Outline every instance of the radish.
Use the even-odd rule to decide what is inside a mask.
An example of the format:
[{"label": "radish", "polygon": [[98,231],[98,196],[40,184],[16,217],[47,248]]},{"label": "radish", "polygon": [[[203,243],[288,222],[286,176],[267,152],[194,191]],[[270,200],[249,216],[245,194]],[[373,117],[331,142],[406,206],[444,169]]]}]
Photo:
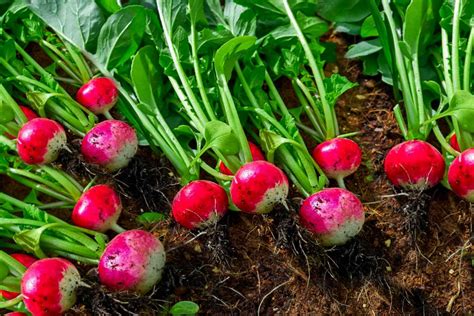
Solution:
[{"label": "radish", "polygon": [[28,121],[30,121],[36,118],[40,118],[39,117],[34,111],[27,107],[22,105],[19,105],[20,108],[25,115]]},{"label": "radish", "polygon": [[24,313],[20,312],[12,312],[4,314],[4,316],[28,316]]},{"label": "radish", "polygon": [[23,125],[18,134],[17,141],[17,146],[18,154],[25,163],[30,164],[46,164],[55,160],[58,156],[60,150],[66,146],[67,139],[65,131],[60,124],[52,120],[45,118],[35,118]]},{"label": "radish", "polygon": [[397,145],[390,150],[387,155],[384,162],[384,169],[389,180],[396,186],[400,186],[406,189],[410,189],[423,190],[434,186],[440,182],[443,177],[445,169],[445,162],[440,152],[430,144],[424,141],[418,140],[410,140]]},{"label": "radish", "polygon": [[88,132],[82,141],[81,147],[81,151],[86,161],[92,164],[95,164],[104,168],[109,171],[115,171],[128,165],[129,161],[133,158],[137,151],[138,147],[138,140],[134,129],[124,122],[117,120],[107,120],[98,124]]},{"label": "radish", "polygon": [[161,279],[161,275],[165,264],[166,256],[163,245],[155,236],[148,232],[141,230],[129,230],[118,235],[110,241],[100,259],[98,270],[100,282],[112,290],[117,291],[131,291],[144,294],[153,288],[154,285]]},{"label": "radish", "polygon": [[[25,254],[17,253],[16,253],[9,255],[12,257],[22,264],[24,266],[27,268],[31,266],[33,263],[37,261],[37,259],[29,255]],[[19,294],[20,293],[11,292],[3,290],[0,290],[0,295],[7,300],[10,300],[16,298]]]},{"label": "radish", "polygon": [[228,209],[229,204],[226,192],[223,188],[214,182],[203,180],[198,180],[190,183],[181,189],[175,197],[172,204],[172,213],[175,220],[183,226],[189,229],[208,227],[216,223],[224,216]]},{"label": "radish", "polygon": [[341,187],[344,187],[343,183],[343,179],[356,171],[360,165],[362,153],[360,148],[356,142],[346,138],[333,138],[335,139],[327,140],[320,144],[314,149],[312,154],[315,161],[321,168],[328,178],[337,180]]},{"label": "radish", "polygon": [[122,205],[119,195],[108,185],[95,185],[85,192],[82,195],[74,207],[72,214],[72,220],[75,225],[100,232],[104,232],[110,229],[120,232],[124,230],[116,224],[121,213]]},{"label": "radish", "polygon": [[255,161],[246,164],[237,171],[231,183],[230,190],[231,198],[234,204],[243,212],[261,214],[270,212],[277,203],[283,203],[287,197],[289,189],[288,179],[282,170],[271,163],[266,161]]},{"label": "radish", "polygon": [[[251,142],[248,142],[253,161],[265,160],[265,156],[264,155],[258,146]],[[220,162],[219,167],[220,172],[226,175],[233,175],[233,172],[222,162]]]},{"label": "radish", "polygon": [[79,285],[81,280],[79,272],[74,265],[65,259],[55,258],[48,258],[39,260],[32,264],[25,273],[22,278],[21,289],[25,305],[29,312],[36,316],[44,316],[60,315],[72,307],[76,301],[76,290]]},{"label": "radish", "polygon": [[315,234],[322,245],[327,246],[342,245],[358,234],[364,223],[364,213],[362,204],[358,198],[352,193],[344,189],[338,188],[329,188],[318,192],[312,195],[305,200],[302,205],[299,212],[302,224],[311,232]]},{"label": "radish", "polygon": [[453,191],[459,196],[465,199],[470,202],[474,202],[474,148],[466,150],[459,155],[451,164],[448,171],[448,181]]},{"label": "radish", "polygon": [[92,79],[81,87],[78,91],[76,97],[77,101],[82,105],[87,108],[95,114],[107,114],[108,116],[108,111],[117,103],[119,95],[118,90],[116,84],[112,79],[105,77],[98,78]]},{"label": "radish", "polygon": [[459,152],[461,151],[460,148],[459,144],[457,140],[456,134],[453,134],[450,139],[449,142],[452,148]]}]

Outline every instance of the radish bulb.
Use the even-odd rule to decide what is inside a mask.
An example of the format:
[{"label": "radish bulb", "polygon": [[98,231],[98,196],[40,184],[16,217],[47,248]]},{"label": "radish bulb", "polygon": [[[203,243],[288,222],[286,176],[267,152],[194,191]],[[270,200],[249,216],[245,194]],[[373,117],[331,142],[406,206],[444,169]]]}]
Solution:
[{"label": "radish bulb", "polygon": [[[264,155],[258,146],[251,142],[248,142],[252,158],[253,161],[265,160],[265,156]],[[219,167],[219,169],[222,174],[229,175],[233,175],[233,172],[222,162],[220,162]]]},{"label": "radish bulb", "polygon": [[[29,255],[25,254],[17,253],[16,253],[9,255],[12,257],[22,264],[24,266],[27,268],[31,266],[33,263],[37,261],[37,259]],[[4,290],[0,290],[0,295],[7,300],[10,300],[16,298],[20,293],[11,292]]]},{"label": "radish bulb", "polygon": [[60,315],[72,307],[76,301],[76,292],[81,280],[79,272],[74,265],[65,259],[55,258],[48,258],[39,260],[32,264],[25,273],[22,278],[21,289],[25,305],[29,312],[36,316],[45,316]]},{"label": "radish bulb", "polygon": [[456,134],[453,134],[450,139],[449,142],[452,148],[459,152],[461,151],[460,148],[459,143],[458,143]]},{"label": "radish bulb", "polygon": [[95,114],[103,114],[109,116],[108,111],[117,103],[119,96],[118,90],[116,84],[112,79],[105,77],[101,77],[92,79],[81,87],[78,91],[76,97],[77,101],[82,105],[91,111]]},{"label": "radish bulb", "polygon": [[11,312],[4,314],[4,316],[28,316],[24,313],[20,312]]},{"label": "radish bulb", "polygon": [[166,258],[166,254],[163,246],[159,239],[150,233],[142,230],[129,230],[118,235],[110,241],[100,259],[98,270],[100,282],[113,291],[130,291],[145,294],[161,279],[161,275],[164,268]]},{"label": "radish bulb", "polygon": [[459,196],[468,201],[472,203],[474,202],[474,148],[466,150],[459,155],[451,164],[448,171],[448,181],[453,191]]},{"label": "radish bulb", "polygon": [[360,148],[356,142],[346,138],[335,138],[330,140],[325,141],[317,146],[313,151],[312,155],[317,164],[319,165],[328,178],[337,180],[339,185],[344,188],[344,184],[343,179],[356,171],[360,165],[362,153]]},{"label": "radish bulb", "polygon": [[344,189],[338,188],[329,188],[318,192],[312,195],[305,200],[302,205],[299,212],[302,224],[311,232],[315,234],[320,243],[324,246],[329,246],[342,245],[359,233],[364,223],[364,213],[363,206],[359,199],[352,193]]},{"label": "radish bulb", "polygon": [[101,185],[96,185],[92,187],[84,193],[82,195],[76,204],[72,213],[72,220],[75,225],[100,232],[104,232],[111,229],[121,233],[124,230],[116,224],[122,210],[122,204],[119,196],[114,189],[107,185]]},{"label": "radish bulb", "polygon": [[226,192],[223,188],[214,182],[203,180],[198,180],[189,183],[181,189],[175,197],[172,204],[172,213],[175,220],[180,224],[188,229],[203,228],[214,225],[224,216],[228,209],[229,204]]},{"label": "radish bulb", "polygon": [[235,205],[243,212],[255,214],[260,214],[269,213],[277,203],[282,203],[286,200],[289,190],[289,184],[286,176],[283,171],[271,163],[266,161],[255,161],[246,164],[237,171],[231,183],[230,190],[231,199]]},{"label": "radish bulb", "polygon": [[47,164],[56,160],[61,149],[65,147],[67,141],[66,134],[62,126],[58,123],[52,120],[45,118],[35,118],[23,125],[18,134],[17,141],[17,146],[18,154],[25,163],[30,164]]},{"label": "radish bulb", "polygon": [[389,180],[396,186],[400,186],[406,189],[420,190],[424,190],[434,186],[440,182],[444,175],[445,167],[445,162],[440,152],[430,144],[424,141],[416,140],[409,140],[395,146],[388,152],[384,162],[384,170]]},{"label": "radish bulb", "polygon": [[137,151],[138,147],[138,140],[134,129],[124,122],[117,120],[107,120],[98,124],[88,132],[82,141],[81,147],[81,151],[85,159],[89,163],[94,164],[102,167],[111,172],[118,170],[128,165],[129,161],[133,158]]}]

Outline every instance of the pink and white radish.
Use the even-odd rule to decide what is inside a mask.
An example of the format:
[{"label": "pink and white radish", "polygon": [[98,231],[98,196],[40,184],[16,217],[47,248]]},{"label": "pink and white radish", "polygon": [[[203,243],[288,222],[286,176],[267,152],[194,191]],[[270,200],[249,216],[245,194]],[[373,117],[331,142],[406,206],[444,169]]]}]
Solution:
[{"label": "pink and white radish", "polygon": [[58,123],[52,120],[45,118],[35,118],[23,125],[18,134],[17,141],[17,146],[18,154],[25,163],[30,164],[47,164],[52,162],[57,159],[60,150],[66,146],[67,138],[64,128]]},{"label": "pink and white radish", "polygon": [[[12,257],[22,264],[24,266],[27,268],[31,266],[33,263],[37,261],[37,259],[29,255],[25,254],[17,253],[16,253],[9,255]],[[16,298],[20,293],[11,292],[4,290],[0,290],[0,295],[7,300],[10,300]]]},{"label": "pink and white radish", "polygon": [[363,206],[359,199],[352,193],[344,189],[338,188],[329,188],[318,192],[312,195],[305,200],[302,205],[299,213],[302,224],[311,232],[315,234],[317,238],[323,246],[327,246],[342,245],[358,234],[362,227],[365,219]]},{"label": "pink and white radish", "polygon": [[289,189],[289,184],[286,176],[283,171],[271,163],[266,161],[255,161],[246,164],[237,171],[231,183],[230,190],[231,198],[233,202],[241,211],[249,213],[260,214],[269,213],[277,203],[284,203],[288,195]]},{"label": "pink and white radish", "polygon": [[440,182],[444,175],[445,167],[445,162],[440,152],[430,144],[424,141],[418,140],[409,140],[395,146],[388,152],[384,162],[384,170],[389,180],[396,186],[400,186],[406,189],[420,190],[424,190],[434,186]]},{"label": "pink and white radish", "polygon": [[466,150],[459,155],[451,164],[448,171],[448,181],[450,185],[452,190],[459,196],[470,202],[474,202],[474,148]]},{"label": "pink and white radish", "polygon": [[78,91],[76,97],[77,101],[82,105],[87,108],[91,111],[96,114],[105,114],[118,102],[119,95],[116,83],[112,79],[105,77],[101,77],[92,79],[81,87]]},{"label": "pink and white radish", "polygon": [[200,228],[204,228],[215,224],[224,216],[228,209],[229,204],[226,192],[223,188],[214,182],[203,180],[198,180],[189,183],[181,189],[175,197],[172,204],[172,213],[175,220],[183,226],[189,229]]},{"label": "pink and white radish", "polygon": [[312,155],[317,164],[319,165],[328,178],[337,180],[341,187],[344,187],[343,183],[343,179],[356,171],[360,165],[362,153],[360,148],[356,142],[346,138],[336,138],[325,141],[314,148]]},{"label": "pink and white radish", "polygon": [[107,170],[112,172],[127,166],[136,153],[138,148],[138,140],[134,129],[124,122],[117,120],[107,120],[98,124],[88,132],[82,141],[81,147],[81,151],[85,159],[89,163],[94,164],[102,167]]},{"label": "pink and white radish", "polygon": [[92,187],[84,193],[82,195],[74,207],[72,214],[72,220],[75,225],[100,232],[104,232],[111,229],[121,233],[124,230],[116,224],[122,210],[122,204],[119,196],[114,189],[107,185],[101,184]]},{"label": "pink and white radish", "polygon": [[[251,142],[248,142],[253,161],[265,160],[265,156],[264,155],[258,146]],[[233,172],[222,162],[220,162],[219,167],[220,172],[226,175],[233,175]]]},{"label": "pink and white radish", "polygon": [[142,230],[129,230],[118,235],[110,241],[100,259],[98,270],[100,282],[111,290],[118,291],[130,291],[145,294],[161,279],[162,272],[164,268],[166,258],[166,254],[163,246],[159,239],[150,233]]},{"label": "pink and white radish", "polygon": [[72,307],[76,301],[76,292],[81,280],[79,272],[74,265],[65,259],[55,258],[40,259],[30,266],[22,277],[21,290],[23,297],[23,301],[29,312],[36,316],[49,316],[60,315]]}]

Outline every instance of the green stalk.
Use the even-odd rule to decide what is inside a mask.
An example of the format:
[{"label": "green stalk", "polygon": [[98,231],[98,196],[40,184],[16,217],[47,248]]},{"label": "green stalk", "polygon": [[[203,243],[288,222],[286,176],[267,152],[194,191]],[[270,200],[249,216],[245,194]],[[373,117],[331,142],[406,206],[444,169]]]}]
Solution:
[{"label": "green stalk", "polygon": [[471,28],[469,37],[466,49],[466,54],[464,63],[463,84],[463,90],[468,91],[470,91],[470,84],[471,80],[470,79],[471,75],[470,71],[471,67],[472,51],[474,48],[474,26],[471,27]]},{"label": "green stalk", "polygon": [[461,0],[454,0],[453,26],[452,29],[452,48],[451,52],[452,60],[453,88],[455,92],[461,89],[460,69],[459,64],[459,42],[460,30],[459,32],[460,24],[461,4]]},{"label": "green stalk", "polygon": [[25,115],[14,99],[11,96],[2,84],[0,84],[0,99],[4,102],[8,104],[15,114],[15,116],[18,120],[20,125],[24,124],[28,121]]},{"label": "green stalk", "polygon": [[56,184],[37,175],[29,171],[13,168],[8,168],[8,169],[7,173],[16,175],[27,178],[42,184],[60,193],[61,194],[65,195],[69,193],[61,187]]},{"label": "green stalk", "polygon": [[433,128],[433,132],[434,132],[436,138],[444,150],[445,150],[455,157],[456,157],[460,154],[455,150],[451,147],[451,146],[446,140],[439,128],[439,127],[436,123]]},{"label": "green stalk", "polygon": [[84,83],[88,82],[91,78],[93,74],[89,67],[81,55],[77,54],[73,47],[66,41],[62,41],[65,46],[78,69],[81,77],[82,79],[82,83]]},{"label": "green stalk", "polygon": [[16,276],[21,276],[26,272],[26,268],[22,264],[12,257],[2,250],[0,250],[0,261],[2,261],[9,266],[10,269],[12,273]]},{"label": "green stalk", "polygon": [[20,294],[15,298],[7,301],[1,302],[0,303],[0,309],[5,309],[16,305],[22,301],[23,300],[23,296]]},{"label": "green stalk", "polygon": [[75,184],[79,185],[78,184],[75,180],[74,183],[70,181],[71,177],[67,176],[66,176],[60,171],[56,170],[53,168],[46,166],[41,168],[43,169],[42,170],[48,174],[63,186],[73,199],[77,201],[80,197],[82,194],[82,190],[81,192]]},{"label": "green stalk", "polygon": [[48,42],[42,39],[39,43],[45,53],[64,71],[78,83],[82,83],[82,79],[76,74],[80,71],[64,56],[64,54],[53,45]]},{"label": "green stalk", "polygon": [[308,102],[307,98],[305,98],[301,90],[297,84],[293,81],[292,80],[293,89],[298,99],[302,105],[307,115],[316,131],[317,136],[320,142],[324,140],[324,133],[321,128],[319,124],[318,120],[308,103]]},{"label": "green stalk", "polygon": [[448,100],[452,98],[454,91],[453,84],[451,79],[451,75],[450,71],[451,67],[450,62],[451,58],[449,50],[448,36],[447,31],[443,28],[441,28],[442,47],[443,63],[443,68],[445,84],[445,87],[448,98]]},{"label": "green stalk", "polygon": [[317,86],[323,108],[324,116],[326,123],[326,138],[331,139],[336,136],[337,126],[337,122],[335,119],[334,109],[330,106],[326,98],[326,93],[323,81],[323,75],[321,74],[311,50],[307,41],[293,13],[287,0],[282,0],[287,14],[300,42],[302,46],[309,63],[311,69]]},{"label": "green stalk", "polygon": [[[313,110],[314,115],[316,115],[317,125],[313,126],[318,130],[320,130],[323,134],[324,136],[325,131],[325,127],[323,121],[324,121],[319,110],[319,109],[314,101],[314,100],[306,86],[297,78],[295,80],[297,86],[311,106]],[[292,87],[296,88],[294,85]]]},{"label": "green stalk", "polygon": [[[419,120],[419,125],[422,126],[424,122],[426,118],[425,115],[424,104],[422,86],[421,87],[422,82],[419,70],[419,67],[418,54],[415,54],[412,61],[415,87],[415,94],[417,97],[418,110]],[[425,139],[429,135],[427,135],[421,131],[424,136]],[[420,129],[424,129],[425,128],[421,127]]]},{"label": "green stalk", "polygon": [[40,192],[62,201],[70,203],[75,203],[75,201],[69,197],[68,197],[49,188],[48,187],[29,180],[25,178],[17,176],[17,175],[7,173],[8,176],[14,180],[34,190],[36,190]]}]

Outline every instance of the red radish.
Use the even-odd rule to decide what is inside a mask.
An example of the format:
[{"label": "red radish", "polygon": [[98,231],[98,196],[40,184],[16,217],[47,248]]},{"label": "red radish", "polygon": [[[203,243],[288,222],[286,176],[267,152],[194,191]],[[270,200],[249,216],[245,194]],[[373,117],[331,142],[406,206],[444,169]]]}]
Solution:
[{"label": "red radish", "polygon": [[100,282],[112,290],[117,291],[131,291],[144,294],[153,288],[154,285],[161,279],[161,275],[166,261],[166,254],[163,246],[159,239],[150,233],[142,230],[129,230],[118,235],[110,241],[100,259],[98,270]]},{"label": "red radish", "polygon": [[105,114],[117,103],[119,95],[118,90],[116,84],[112,79],[105,77],[98,78],[92,79],[81,87],[78,91],[76,97],[77,101],[82,105],[87,108],[91,111],[96,114]]},{"label": "red radish", "polygon": [[453,191],[459,196],[465,199],[470,202],[474,202],[474,148],[466,150],[459,155],[451,164],[448,171],[448,181]]},{"label": "red radish", "polygon": [[[31,266],[37,259],[29,255],[25,254],[17,253],[16,253],[9,255],[12,257],[22,264],[24,266],[27,268]],[[0,290],[0,295],[7,300],[10,300],[16,298],[19,294],[20,293],[11,292],[3,290]]]},{"label": "red radish", "polygon": [[409,140],[395,146],[388,152],[384,162],[384,169],[389,180],[396,186],[400,186],[406,189],[410,189],[423,190],[434,186],[440,182],[444,175],[445,167],[445,162],[440,152],[430,144],[424,141],[418,140]]},{"label": "red radish", "polygon": [[352,193],[344,189],[338,188],[329,188],[318,192],[307,198],[303,203],[300,209],[300,215],[302,224],[311,232],[315,234],[322,245],[327,246],[342,245],[358,234],[364,223],[364,215],[363,206],[359,199]]},{"label": "red radish", "polygon": [[281,169],[266,161],[255,161],[246,164],[237,171],[231,183],[230,190],[231,198],[234,204],[243,212],[261,214],[270,212],[277,203],[283,203],[287,197],[289,189],[288,179]]},{"label": "red radish", "polygon": [[72,214],[72,220],[75,225],[100,232],[104,232],[111,229],[121,232],[123,229],[117,226],[117,221],[121,213],[122,207],[121,201],[119,196],[109,185],[95,185],[85,192],[82,195],[74,207]]},{"label": "red radish", "polygon": [[346,138],[333,138],[335,139],[327,140],[320,144],[314,149],[312,154],[314,159],[328,177],[336,180],[342,183],[342,179],[350,175],[356,171],[360,165],[362,153],[360,148],[356,142]]},{"label": "red radish", "polygon": [[107,120],[98,124],[88,132],[82,141],[81,151],[86,161],[92,164],[95,164],[104,168],[109,171],[115,171],[128,165],[129,161],[133,158],[137,151],[138,147],[138,140],[134,129],[124,122],[117,120]]},{"label": "red radish", "polygon": [[[264,155],[258,146],[251,142],[248,142],[253,161],[265,160],[265,156]],[[233,175],[233,172],[222,162],[220,162],[219,167],[220,172],[226,175]]]},{"label": "red radish", "polygon": [[12,312],[4,314],[4,316],[28,316],[24,313],[20,312]]},{"label": "red radish", "polygon": [[459,152],[461,151],[460,148],[459,144],[457,140],[456,134],[453,134],[449,141],[450,144],[452,148]]},{"label": "red radish", "polygon": [[28,121],[30,121],[34,119],[39,117],[35,112],[28,107],[21,105],[19,105],[20,108],[25,115]]},{"label": "red radish", "polygon": [[60,315],[72,307],[76,301],[76,290],[81,280],[79,272],[74,265],[65,259],[55,258],[45,258],[37,261],[30,266],[23,276],[21,287],[21,291],[25,305],[29,312],[36,316],[47,316]]},{"label": "red radish", "polygon": [[227,211],[229,204],[227,195],[224,189],[214,182],[203,180],[198,180],[189,183],[178,192],[173,201],[172,206],[172,213],[175,220],[180,224],[188,229],[201,228],[207,227],[213,225],[221,219]]},{"label": "red radish", "polygon": [[45,118],[36,118],[23,125],[18,134],[17,141],[17,148],[19,155],[24,162],[28,164],[46,164],[55,160],[58,156],[60,150],[66,146],[67,139],[66,134],[62,126],[58,123],[52,120]]}]

